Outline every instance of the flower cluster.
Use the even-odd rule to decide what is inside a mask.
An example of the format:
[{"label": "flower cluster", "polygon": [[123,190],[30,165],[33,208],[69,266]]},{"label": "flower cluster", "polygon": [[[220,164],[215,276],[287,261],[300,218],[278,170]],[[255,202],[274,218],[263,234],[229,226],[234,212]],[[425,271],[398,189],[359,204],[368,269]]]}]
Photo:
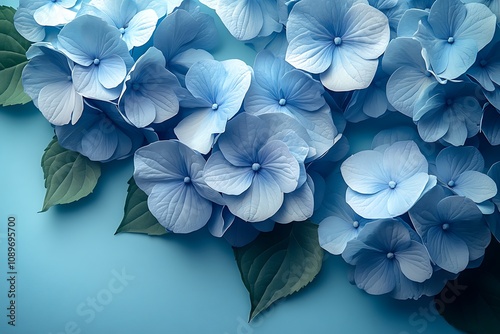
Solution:
[{"label": "flower cluster", "polygon": [[[196,1],[90,0],[22,1],[14,19],[19,32],[33,43],[22,76],[24,89],[47,120],[53,125],[60,145],[96,161],[105,162],[134,156],[134,181],[148,196],[148,208],[167,231],[186,234],[206,227],[215,237],[224,237],[234,246],[242,246],[254,240],[260,232],[271,231],[275,225],[312,220],[318,224],[320,246],[353,265],[352,283],[372,294],[388,294],[401,300],[439,293],[445,282],[465,269],[479,265],[492,234],[499,238],[500,200],[496,186],[500,184],[500,161],[488,168],[482,153],[500,142],[500,37],[497,6],[478,0],[381,1],[371,0],[322,1],[314,0],[199,0],[218,15],[230,33],[258,51],[252,67],[237,59],[216,60],[210,52],[218,47],[217,29],[212,17],[202,12]],[[376,118],[401,119],[405,126],[388,128],[373,137],[371,149],[358,152],[344,159],[349,150],[349,130],[353,123]]]}]

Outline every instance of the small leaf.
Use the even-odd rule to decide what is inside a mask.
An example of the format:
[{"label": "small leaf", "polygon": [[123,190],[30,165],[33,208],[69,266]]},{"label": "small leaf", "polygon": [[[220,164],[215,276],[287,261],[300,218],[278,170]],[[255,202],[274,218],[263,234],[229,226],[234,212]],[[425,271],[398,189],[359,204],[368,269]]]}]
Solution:
[{"label": "small leaf", "polygon": [[477,334],[492,334],[497,333],[500,326],[500,268],[499,264],[500,252],[500,245],[494,238],[487,249],[483,262],[479,268],[466,270],[454,281],[449,282],[441,292],[435,299],[436,308],[440,313],[451,325],[460,330],[468,333]]},{"label": "small leaf", "polygon": [[76,152],[65,149],[58,144],[56,136],[54,137],[45,150],[41,164],[44,173],[46,193],[42,210],[42,213],[52,206],[59,204],[67,204],[78,200],[88,195],[92,192],[96,185],[101,173],[101,167],[99,162],[95,162]]},{"label": "small leaf", "polygon": [[278,224],[272,232],[261,234],[255,241],[241,248],[234,248],[235,257],[240,271],[243,282],[249,292],[252,306],[251,308],[250,321],[257,315],[269,307],[276,301],[296,292],[311,282],[319,272],[322,265],[323,251],[319,244],[318,238],[317,225],[307,222],[295,222],[290,224],[282,225]]},{"label": "small leaf", "polygon": [[29,96],[24,91],[22,85],[21,77],[23,69],[28,61],[25,54],[31,43],[19,34],[15,28],[14,23],[14,15],[15,11],[12,7],[0,6],[0,106],[6,106],[20,104],[25,104],[31,100]]},{"label": "small leaf", "polygon": [[148,196],[137,186],[133,177],[128,182],[129,186],[127,192],[128,192],[124,210],[124,216],[115,234],[124,232],[133,233],[139,233],[157,236],[167,234],[166,228],[159,224],[159,223],[149,210],[147,204],[147,200]]}]

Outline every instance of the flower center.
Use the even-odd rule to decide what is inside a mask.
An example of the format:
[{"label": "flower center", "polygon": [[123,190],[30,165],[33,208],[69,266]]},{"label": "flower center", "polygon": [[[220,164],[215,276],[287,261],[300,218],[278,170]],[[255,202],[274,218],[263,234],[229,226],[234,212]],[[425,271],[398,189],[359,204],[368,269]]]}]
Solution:
[{"label": "flower center", "polygon": [[480,65],[481,67],[485,67],[487,65],[487,61],[484,59],[480,61]]},{"label": "flower center", "polygon": [[119,30],[122,35],[125,33],[125,28],[123,27],[122,26]]},{"label": "flower center", "polygon": [[279,105],[281,106],[285,106],[287,102],[286,99],[282,98],[279,100]]},{"label": "flower center", "polygon": [[352,224],[354,228],[358,228],[359,226],[359,222],[358,221],[354,221]]},{"label": "flower center", "polygon": [[256,172],[259,170],[260,170],[261,166],[259,163],[253,163],[252,166],[252,170]]},{"label": "flower center", "polygon": [[70,75],[67,76],[67,81],[72,81],[72,76]]},{"label": "flower center", "polygon": [[188,176],[184,177],[183,183],[184,182],[186,184],[192,183],[191,182],[191,178]]},{"label": "flower center", "polygon": [[453,37],[449,37],[447,41],[448,43],[453,44],[454,42],[454,38]]},{"label": "flower center", "polygon": [[388,260],[389,259],[393,259],[395,255],[393,252],[388,252],[386,256]]},{"label": "flower center", "polygon": [[135,82],[132,84],[132,90],[137,91],[140,89],[140,84]]},{"label": "flower center", "polygon": [[431,76],[431,72],[427,71],[426,70],[425,74],[428,78],[429,77]]},{"label": "flower center", "polygon": [[388,184],[391,189],[394,189],[395,188],[397,184],[396,182],[391,180]]},{"label": "flower center", "polygon": [[455,186],[455,182],[452,180],[451,180],[446,184],[450,187],[454,187]]},{"label": "flower center", "polygon": [[100,64],[100,59],[96,58],[93,60],[93,64],[97,66],[98,65]]},{"label": "flower center", "polygon": [[338,46],[342,44],[342,38],[340,37],[335,37],[334,39],[334,43],[337,47]]},{"label": "flower center", "polygon": [[442,223],[442,229],[444,230],[448,230],[450,226],[449,225],[448,223],[444,223],[443,225]]},{"label": "flower center", "polygon": [[218,110],[219,105],[216,103],[214,103],[211,108],[213,109],[211,110],[215,110],[213,111]]}]

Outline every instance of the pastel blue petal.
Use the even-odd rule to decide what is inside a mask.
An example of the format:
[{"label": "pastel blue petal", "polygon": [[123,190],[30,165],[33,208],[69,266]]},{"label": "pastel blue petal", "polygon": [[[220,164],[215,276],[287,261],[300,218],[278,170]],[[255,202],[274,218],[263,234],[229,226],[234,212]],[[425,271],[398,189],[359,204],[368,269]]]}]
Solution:
[{"label": "pastel blue petal", "polygon": [[391,189],[382,190],[375,194],[364,194],[358,193],[354,191],[349,187],[346,192],[346,201],[356,213],[364,218],[369,219],[373,219],[390,218],[394,216],[388,211],[387,202],[390,197],[391,193]]},{"label": "pastel blue petal", "polygon": [[388,181],[394,181],[399,184],[401,182],[409,178],[418,173],[427,173],[428,167],[427,159],[423,156],[415,142],[411,141],[401,141],[393,144],[384,151],[383,158],[383,167],[390,179]]},{"label": "pastel blue petal", "polygon": [[76,12],[66,8],[62,6],[60,2],[54,2],[50,1],[36,10],[33,15],[34,18],[37,23],[43,26],[55,26],[67,24],[75,18]]},{"label": "pastel blue petal", "polygon": [[474,40],[477,44],[477,49],[480,50],[484,48],[492,39],[494,35],[497,17],[483,5],[478,3],[469,3],[464,5],[467,11],[467,15],[456,32],[461,38]]},{"label": "pastel blue petal", "polygon": [[450,127],[448,118],[443,115],[438,113],[431,113],[423,116],[417,123],[417,127],[419,134],[424,141],[429,142],[434,142],[438,140],[444,136],[448,131]]},{"label": "pastel blue petal", "polygon": [[312,216],[314,209],[314,184],[311,178],[309,176],[306,181],[302,186],[291,192],[284,195],[284,200],[283,204],[279,210],[271,219],[279,223],[285,224],[287,223],[304,221]]},{"label": "pastel blue petal", "polygon": [[268,141],[258,152],[256,161],[261,165],[261,169],[256,173],[259,174],[262,170],[272,177],[276,184],[278,184],[282,192],[287,193],[291,192],[297,188],[300,171],[298,162],[289,151],[288,147],[282,141]]},{"label": "pastel blue petal", "polygon": [[37,103],[39,109],[47,120],[52,124],[57,125],[64,125],[70,123],[75,124],[79,119],[83,111],[83,98],[76,92],[72,82],[65,81],[63,82],[47,84],[40,92]]},{"label": "pastel blue petal", "polygon": [[86,156],[91,160],[96,161],[102,161],[110,159],[113,155],[118,145],[119,139],[117,132],[113,131],[107,133],[96,128],[92,128],[84,134],[81,143],[81,148],[83,152],[86,152]]},{"label": "pastel blue petal", "polygon": [[120,92],[120,88],[112,89],[107,89],[100,83],[99,78],[99,70],[97,66],[91,65],[88,67],[84,67],[76,64],[73,69],[72,73],[73,83],[78,93],[85,97],[95,99],[106,101],[113,100],[119,96]]},{"label": "pastel blue petal", "polygon": [[233,223],[236,217],[230,213],[226,206],[214,205],[212,207],[212,215],[210,219],[207,224],[208,229],[211,234],[216,237],[222,237],[229,228]]},{"label": "pastel blue petal", "polygon": [[493,197],[497,194],[497,187],[494,181],[490,177],[485,174],[475,171],[465,171],[458,176],[455,180],[455,185],[451,188],[456,194],[467,197],[477,203],[480,203],[489,199]]},{"label": "pastel blue petal", "polygon": [[104,87],[108,89],[113,88],[117,86],[122,82],[126,75],[126,66],[122,58],[118,56],[112,55],[112,56],[102,59],[98,67],[98,77],[99,81]]},{"label": "pastel blue petal", "polygon": [[40,42],[44,40],[46,36],[45,28],[39,25],[35,20],[33,16],[32,11],[26,8],[18,7],[18,8],[14,16],[14,25],[16,29],[23,37],[32,42]]},{"label": "pastel blue petal", "polygon": [[462,173],[466,171],[475,171],[482,172],[484,169],[484,159],[477,148],[470,146],[464,147],[448,147],[440,151],[436,158],[437,176],[441,182],[447,183],[452,180],[454,180]]},{"label": "pastel blue petal", "polygon": [[391,252],[395,253],[410,247],[412,239],[411,238],[410,230],[405,223],[400,220],[394,219],[382,219],[373,222],[367,223],[358,236],[358,240],[362,241],[365,245],[376,250],[384,253]]},{"label": "pastel blue petal", "polygon": [[154,186],[148,198],[148,206],[151,212],[166,229],[175,233],[189,233],[197,230],[205,226],[210,218],[212,211],[212,203],[199,195],[196,191],[193,185],[186,185],[183,181],[177,182],[160,183]]},{"label": "pastel blue petal", "polygon": [[385,254],[379,253],[375,253],[370,256],[365,255],[360,258],[355,268],[354,276],[357,287],[365,290],[368,294],[381,295],[390,292],[394,289],[396,284],[394,274],[394,266],[396,266],[396,262],[387,259]]},{"label": "pastel blue petal", "polygon": [[130,92],[124,99],[125,106],[125,112],[128,120],[134,125],[139,128],[142,128],[147,126],[154,122],[156,115],[155,110],[155,106],[152,101],[137,93]]},{"label": "pastel blue petal", "polygon": [[429,256],[425,247],[420,243],[412,240],[410,246],[403,251],[397,252],[395,257],[397,260],[401,269],[401,272],[409,279],[413,281],[421,283],[428,279],[432,276],[433,270],[431,265]]},{"label": "pastel blue petal", "polygon": [[384,170],[383,161],[383,154],[375,151],[361,151],[348,158],[342,163],[341,168],[342,176],[349,187],[356,192],[364,194],[374,194],[388,187],[388,182],[390,181],[388,173]]},{"label": "pastel blue petal", "polygon": [[250,187],[240,195],[236,196],[226,195],[222,195],[230,211],[235,215],[245,221],[254,222],[263,221],[273,216],[279,209],[283,203],[284,196],[279,186],[271,175],[263,169],[256,174]]},{"label": "pastel blue petal", "polygon": [[129,49],[135,47],[144,45],[151,37],[155,29],[158,18],[156,12],[151,9],[147,9],[139,12],[129,21],[126,29],[123,35],[123,39],[126,43]]},{"label": "pastel blue petal", "polygon": [[249,188],[254,177],[254,172],[250,166],[244,167],[237,167],[232,165],[226,160],[221,152],[219,151],[213,152],[208,160],[204,170],[204,180],[208,185],[217,191],[230,195],[239,195]]},{"label": "pastel blue petal", "polygon": [[352,222],[343,220],[342,218],[331,216],[322,220],[318,228],[319,242],[322,248],[335,255],[342,254],[348,242],[356,238],[359,233],[358,229],[354,228]]},{"label": "pastel blue petal", "polygon": [[469,253],[467,245],[464,241],[453,233],[443,233],[441,226],[437,226],[429,229],[428,233],[424,241],[433,260],[437,265],[446,270],[453,273],[457,273],[465,269],[469,261]]},{"label": "pastel blue petal", "polygon": [[324,106],[325,102],[322,96],[324,89],[318,81],[312,79],[310,76],[303,72],[298,70],[291,70],[283,75],[280,79],[281,81],[281,88],[283,95],[287,102],[287,104],[290,104],[299,109],[307,111],[315,111]]},{"label": "pastel blue petal", "polygon": [[423,19],[427,19],[429,12],[425,10],[414,8],[407,9],[401,18],[397,28],[397,37],[412,37],[417,30],[419,21]]},{"label": "pastel blue petal", "polygon": [[248,40],[257,36],[263,27],[265,14],[263,13],[259,2],[246,0],[242,1],[219,0],[216,11],[224,24],[232,35],[239,40]]},{"label": "pastel blue petal", "polygon": [[419,199],[425,188],[429,179],[429,175],[426,173],[418,173],[398,183],[395,189],[391,192],[389,194],[387,201],[387,209],[391,216],[394,217],[401,215],[407,212],[417,201]]},{"label": "pastel blue petal", "polygon": [[389,43],[382,59],[382,65],[385,72],[392,73],[398,69],[406,66],[419,71],[424,75],[427,71],[426,65],[421,53],[422,47],[418,41],[412,38],[399,37],[394,39]]}]

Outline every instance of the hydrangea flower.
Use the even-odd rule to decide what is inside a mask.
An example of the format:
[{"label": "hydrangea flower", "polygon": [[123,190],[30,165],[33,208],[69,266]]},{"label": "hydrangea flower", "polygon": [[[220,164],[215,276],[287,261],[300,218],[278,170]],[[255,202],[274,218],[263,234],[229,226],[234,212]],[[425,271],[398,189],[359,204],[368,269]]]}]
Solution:
[{"label": "hydrangea flower", "polygon": [[359,152],[346,159],[341,166],[341,173],[348,187],[346,194],[346,200],[356,213],[365,218],[370,219],[389,218],[398,216],[407,212],[425,192],[436,184],[436,179],[428,174],[428,164],[426,159],[419,150],[417,145],[412,141],[403,141],[394,143],[382,152],[371,150],[367,150]]},{"label": "hydrangea flower", "polygon": [[496,86],[500,85],[500,31],[497,29],[493,39],[489,44],[478,53],[475,63],[468,69],[467,74],[478,82],[485,91],[491,92],[495,90]]},{"label": "hydrangea flower", "polygon": [[[75,63],[72,73],[72,79],[77,91],[85,97],[102,100],[114,100],[120,95],[121,89],[120,85],[124,79],[133,62],[125,43],[121,38],[120,32],[99,18],[87,14],[76,18],[65,26],[58,35],[58,48],[70,59]],[[88,28],[92,26],[92,34],[88,33]]]},{"label": "hydrangea flower", "polygon": [[148,196],[148,208],[157,219],[159,223],[169,231],[176,233],[189,233],[197,230],[206,225],[212,214],[212,203],[210,199],[220,196],[206,185],[203,179],[203,169],[205,165],[205,159],[199,154],[181,143],[173,140],[155,142],[137,150],[134,156],[134,178],[139,188],[143,190]]},{"label": "hydrangea flower", "polygon": [[401,288],[403,278],[420,283],[425,281],[432,276],[433,270],[427,250],[420,242],[413,240],[407,227],[400,220],[390,219],[385,219],[368,223],[359,234],[357,238],[348,242],[342,256],[347,263],[355,266],[354,273],[354,282],[360,288],[371,294],[378,295],[389,293]]},{"label": "hydrangea flower", "polygon": [[422,237],[423,244],[427,247],[432,261],[442,268],[452,273],[458,273],[466,268],[470,261],[477,260],[483,256],[486,248],[490,241],[491,234],[483,219],[483,215],[474,202],[466,197],[456,196],[447,196],[443,188],[439,186],[425,194],[409,213],[417,233]]},{"label": "hydrangea flower", "polygon": [[479,3],[483,4],[489,8],[495,15],[497,18],[497,24],[500,20],[500,1],[496,0],[463,0],[464,3]]},{"label": "hydrangea flower", "polygon": [[127,123],[119,113],[115,104],[97,101],[91,101],[86,104],[81,117],[75,125],[70,124],[61,126],[56,126],[55,131],[59,144],[63,147],[70,150],[78,152],[94,161],[107,162],[114,160],[126,158],[132,154],[147,141],[153,141],[158,139],[152,131],[138,129]]},{"label": "hydrangea flower", "polygon": [[390,42],[382,60],[382,65],[385,72],[390,74],[386,87],[386,94],[388,102],[397,110],[407,116],[413,117],[414,105],[424,91],[432,85],[437,85],[437,81],[428,69],[422,55],[422,48],[420,43],[413,38],[398,37]]},{"label": "hydrangea flower", "polygon": [[239,110],[251,82],[251,68],[239,60],[228,60],[220,62],[213,60],[203,60],[193,65],[186,75],[186,87],[196,100],[184,103],[185,107],[190,107],[190,113],[175,127],[174,132],[180,141],[198,152],[205,154],[209,152],[215,139],[215,135],[225,131],[226,124]]},{"label": "hydrangea flower", "polygon": [[466,82],[449,82],[443,85],[431,85],[424,91],[415,103],[413,115],[413,119],[417,124],[418,131],[422,139],[428,142],[433,142],[441,139],[455,146],[464,145],[466,139],[476,135],[479,131],[480,122],[483,112],[482,108],[475,94],[477,86],[474,84]]},{"label": "hydrangea flower", "polygon": [[484,160],[481,154],[477,148],[470,146],[464,147],[448,147],[444,149],[437,155],[436,162],[436,175],[439,181],[446,187],[458,195],[467,197],[476,203],[481,203],[495,196],[497,192],[497,188],[495,183],[490,177],[483,173],[484,169]]},{"label": "hydrangea flower", "polygon": [[218,43],[218,33],[213,18],[206,14],[200,13],[198,9],[190,11],[180,8],[175,11],[164,19],[158,26],[153,38],[155,48],[161,50],[166,60],[166,68],[176,75],[183,84],[184,82],[184,77],[191,66],[198,61],[205,59],[213,59],[213,57],[207,50],[213,49]]},{"label": "hydrangea flower", "polygon": [[33,1],[26,1],[22,1],[25,8],[27,8],[33,11],[33,18],[40,26],[55,26],[67,24],[74,19],[77,13],[74,9],[78,2],[82,2],[75,0],[37,0]]},{"label": "hydrangea flower", "polygon": [[165,59],[162,53],[157,49],[152,47],[138,59],[125,79],[125,84],[119,102],[120,107],[127,119],[134,125],[140,128],[145,127],[153,123],[160,123],[171,118],[176,115],[179,109],[179,102],[175,91],[180,88],[180,84],[175,76],[165,68]]},{"label": "hydrangea flower", "polygon": [[49,45],[51,44],[40,43],[32,46],[28,54],[33,56],[23,70],[22,78],[24,91],[32,98],[35,105],[49,122],[54,125],[64,125],[70,123],[75,124],[79,119],[83,111],[83,97],[77,92],[73,83],[71,74],[73,66],[73,62],[60,52]]},{"label": "hydrangea flower", "polygon": [[485,5],[478,3],[463,3],[459,0],[436,0],[430,10],[428,18],[420,21],[415,37],[419,40],[426,53],[426,57],[434,72],[439,76],[445,79],[454,79],[465,73],[470,66],[474,63],[477,53],[491,41],[496,27],[496,16]]},{"label": "hydrangea flower", "polygon": [[[205,182],[214,189],[222,193],[226,204],[232,213],[245,221],[254,222],[264,221],[276,214],[283,204],[285,194],[296,190],[299,183],[300,169],[299,163],[290,149],[308,151],[308,146],[304,143],[302,147],[289,147],[284,141],[273,138],[273,133],[266,122],[257,117],[244,113],[239,115],[229,122],[227,130],[217,139],[218,150],[214,150],[207,162],[204,172]],[[276,113],[273,117],[287,117]]]},{"label": "hydrangea flower", "polygon": [[251,86],[245,98],[244,107],[245,111],[254,115],[259,115],[269,113],[284,113],[296,119],[307,131],[311,139],[312,146],[317,150],[313,158],[321,156],[329,150],[333,145],[337,132],[330,113],[330,109],[323,96],[324,90],[323,86],[309,75],[299,70],[295,69],[282,58],[273,56],[269,51],[263,51],[257,55],[253,69],[254,73]]},{"label": "hydrangea flower", "polygon": [[320,74],[321,81],[326,88],[333,91],[345,91],[367,88],[375,75],[378,64],[378,59],[386,49],[390,36],[388,20],[384,14],[363,1],[350,0],[346,1],[329,1],[301,0],[292,8],[287,26],[287,37],[289,44],[286,55],[286,60],[295,67],[315,74]]},{"label": "hydrangea flower", "polygon": [[200,0],[200,2],[215,10],[217,14],[231,34],[238,40],[248,40],[260,36],[268,36],[274,32],[280,32],[283,26],[279,23],[278,10],[278,6],[275,0],[243,0],[239,1],[227,0]]},{"label": "hydrangea flower", "polygon": [[[60,30],[60,26],[47,26],[39,24],[34,18],[34,14],[38,7],[47,3],[43,0],[38,1],[28,0],[21,0],[14,16],[14,24],[16,29],[23,37],[32,42],[40,42],[44,41],[49,42],[53,42],[57,41],[57,35]],[[75,11],[72,15],[76,15]],[[61,18],[57,18],[54,20],[58,20]]]},{"label": "hydrangea flower", "polygon": [[112,26],[118,29],[129,50],[134,47],[143,45],[150,39],[155,29],[159,17],[164,16],[167,8],[165,4],[162,9],[156,6],[156,10],[165,10],[159,13],[151,8],[140,8],[137,2],[133,0],[92,0],[84,5],[77,15],[93,15],[102,19]]}]

